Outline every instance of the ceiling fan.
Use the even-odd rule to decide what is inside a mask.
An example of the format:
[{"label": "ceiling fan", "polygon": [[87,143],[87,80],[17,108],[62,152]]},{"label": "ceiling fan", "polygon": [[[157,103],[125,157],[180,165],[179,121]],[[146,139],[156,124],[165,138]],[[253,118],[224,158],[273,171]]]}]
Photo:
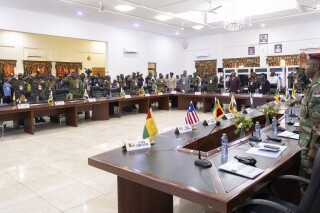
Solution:
[{"label": "ceiling fan", "polygon": [[199,12],[210,13],[217,14],[216,10],[217,10],[223,6],[221,5],[217,6],[213,8],[212,6],[213,0],[207,0],[208,3],[209,1],[210,6],[208,10],[195,10]]},{"label": "ceiling fan", "polygon": [[302,7],[310,9],[319,10],[320,10],[320,0],[314,0],[312,5],[311,6],[307,5],[301,5]]}]

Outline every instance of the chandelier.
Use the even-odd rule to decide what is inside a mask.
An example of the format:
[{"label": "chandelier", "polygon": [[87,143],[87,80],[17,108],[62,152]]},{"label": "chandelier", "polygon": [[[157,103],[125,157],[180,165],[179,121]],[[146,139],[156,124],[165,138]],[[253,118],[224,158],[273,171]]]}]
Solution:
[{"label": "chandelier", "polygon": [[231,31],[235,31],[239,30],[243,27],[245,23],[244,24],[244,19],[241,17],[236,15],[235,6],[235,1],[233,0],[233,14],[230,18],[226,19],[223,23],[223,27],[227,30]]},{"label": "chandelier", "polygon": [[241,17],[235,17],[228,19],[224,21],[224,25],[223,25],[225,29],[231,31],[235,31],[239,30],[243,27],[245,23],[244,24],[244,19]]}]

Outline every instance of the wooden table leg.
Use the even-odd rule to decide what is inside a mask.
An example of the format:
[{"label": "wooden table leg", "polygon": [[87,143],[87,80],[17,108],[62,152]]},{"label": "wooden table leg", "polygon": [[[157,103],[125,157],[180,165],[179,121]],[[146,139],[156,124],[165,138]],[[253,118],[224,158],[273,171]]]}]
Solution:
[{"label": "wooden table leg", "polygon": [[93,104],[92,107],[92,120],[108,120],[109,118],[109,103],[104,103],[102,104]]},{"label": "wooden table leg", "polygon": [[66,109],[66,125],[70,126],[77,127],[77,108],[75,107],[69,107],[67,108]]},{"label": "wooden table leg", "polygon": [[126,212],[134,213],[169,213],[173,212],[173,196],[169,194],[159,191],[137,183],[131,181],[118,176],[118,213],[128,213]]},{"label": "wooden table leg", "polygon": [[35,128],[34,124],[34,120],[33,111],[27,111],[26,113],[25,111],[24,124],[24,131],[29,134],[34,135]]},{"label": "wooden table leg", "polygon": [[143,113],[147,114],[149,109],[150,101],[147,97],[146,99],[141,99],[139,102],[139,113]]},{"label": "wooden table leg", "polygon": [[166,97],[162,97],[158,99],[159,106],[157,107],[161,110],[169,110],[169,98],[167,95]]}]

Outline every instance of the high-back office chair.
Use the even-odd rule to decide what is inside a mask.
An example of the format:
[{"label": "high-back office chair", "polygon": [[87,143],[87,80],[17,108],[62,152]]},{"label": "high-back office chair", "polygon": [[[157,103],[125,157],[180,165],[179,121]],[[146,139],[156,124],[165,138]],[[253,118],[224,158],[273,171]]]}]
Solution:
[{"label": "high-back office chair", "polygon": [[94,98],[98,98],[102,97],[101,90],[100,92],[100,87],[98,86],[94,86],[91,88],[92,92],[92,97]]},{"label": "high-back office chair", "polygon": [[[311,179],[310,180],[297,176],[289,175],[279,176],[268,185],[272,194],[264,194],[258,195],[252,199],[247,201],[235,210],[236,213],[241,212],[248,212],[252,213],[256,212],[258,213],[269,212],[285,212],[310,213],[314,213],[319,212],[320,208],[320,183],[319,179],[320,175],[320,148],[317,152],[313,167]],[[276,181],[281,181],[285,184],[285,180],[290,180],[297,181],[304,184],[308,186],[306,191],[298,206],[295,205],[279,198],[273,190],[273,186],[275,185]]]},{"label": "high-back office chair", "polygon": [[58,101],[64,101],[66,99],[65,90],[63,89],[59,89],[61,90],[56,90],[55,95],[55,100]]}]

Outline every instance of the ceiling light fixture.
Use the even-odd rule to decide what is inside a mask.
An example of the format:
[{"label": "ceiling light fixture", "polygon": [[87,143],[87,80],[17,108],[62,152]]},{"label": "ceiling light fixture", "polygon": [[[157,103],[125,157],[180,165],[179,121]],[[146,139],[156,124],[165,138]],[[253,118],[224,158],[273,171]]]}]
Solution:
[{"label": "ceiling light fixture", "polygon": [[154,18],[161,21],[166,21],[170,19],[172,19],[172,17],[167,15],[159,15]]},{"label": "ceiling light fixture", "polygon": [[135,7],[128,5],[119,5],[114,8],[117,10],[123,12],[127,12],[135,9]]},{"label": "ceiling light fixture", "polygon": [[265,27],[265,24],[263,23],[260,24],[261,27]]},{"label": "ceiling light fixture", "polygon": [[83,12],[79,11],[78,10],[77,15],[82,16],[83,14]]},{"label": "ceiling light fixture", "polygon": [[234,0],[233,1],[233,13],[232,17],[229,18],[224,21],[223,26],[226,30],[232,31],[236,31],[241,29],[244,26],[245,22],[244,24],[244,19],[241,17],[236,15],[235,8]]},{"label": "ceiling light fixture", "polygon": [[139,25],[140,24],[136,23],[135,22],[134,27],[139,27]]},{"label": "ceiling light fixture", "polygon": [[178,30],[175,34],[178,35],[180,34]]},{"label": "ceiling light fixture", "polygon": [[191,27],[196,30],[199,30],[205,27],[201,25],[196,25]]}]

